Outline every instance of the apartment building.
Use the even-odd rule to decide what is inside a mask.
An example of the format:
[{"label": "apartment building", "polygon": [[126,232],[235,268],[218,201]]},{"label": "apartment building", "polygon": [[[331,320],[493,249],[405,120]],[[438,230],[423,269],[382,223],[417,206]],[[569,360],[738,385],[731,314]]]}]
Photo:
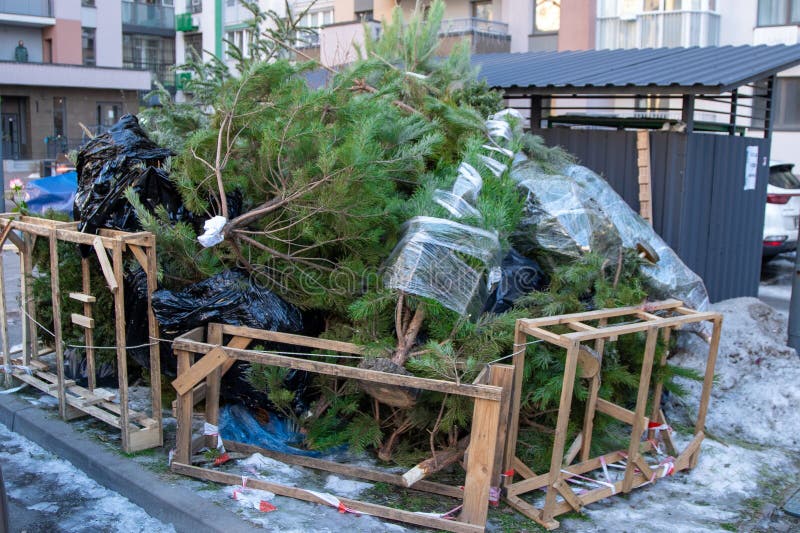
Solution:
[{"label": "apartment building", "polygon": [[138,111],[140,91],[146,91],[152,86],[150,73],[123,67],[122,7],[120,0],[0,0],[0,106],[2,122],[2,154],[7,179],[13,169],[39,171],[38,163],[24,164],[23,160],[55,159],[57,155],[76,147],[85,136],[81,124],[90,130],[98,131],[111,125],[124,113]]}]

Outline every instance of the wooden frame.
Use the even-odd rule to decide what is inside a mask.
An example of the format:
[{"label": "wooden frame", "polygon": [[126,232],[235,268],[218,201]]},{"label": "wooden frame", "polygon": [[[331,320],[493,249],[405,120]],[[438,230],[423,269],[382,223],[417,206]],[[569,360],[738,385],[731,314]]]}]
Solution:
[{"label": "wooden frame", "polygon": [[[549,530],[560,526],[555,516],[572,511],[580,511],[584,506],[620,492],[625,493],[672,473],[697,466],[720,337],[722,317],[719,313],[692,311],[675,299],[644,306],[602,310],[536,319],[519,319],[516,324],[514,362],[515,374],[510,415],[509,436],[503,464],[505,472],[513,471],[524,479],[513,483],[514,473],[507,477],[504,489],[507,503]],[[648,418],[646,411],[655,354],[659,334],[668,343],[672,331],[693,323],[711,322],[713,326],[693,440],[679,453],[665,427],[667,423],[660,405],[663,385],[657,381],[652,396],[652,408]],[[566,350],[566,362],[549,472],[538,475],[516,456],[519,409],[526,347],[530,336]],[[644,331],[646,340],[636,403],[633,411],[598,397],[602,373],[602,357],[606,343],[615,341],[621,336]],[[628,448],[591,458],[590,451],[594,419],[598,411],[632,426]],[[565,453],[567,431],[576,376],[590,380],[589,392],[582,430]],[[648,463],[646,453],[662,448],[654,438],[659,431],[666,451],[672,456],[655,465]],[[540,489],[545,491],[544,504],[537,506],[523,499],[521,495]],[[625,470],[621,480],[614,480],[608,471],[612,467]],[[579,483],[583,486],[577,493],[568,483]],[[657,364],[666,365],[666,351]],[[553,327],[569,333],[552,332]],[[595,479],[587,476],[597,470]],[[642,442],[645,431],[649,439]]]},{"label": "wooden frame", "polygon": [[[21,260],[21,294],[23,311],[26,317],[23,321],[23,349],[21,358],[12,359],[7,346],[3,346],[3,362],[5,366],[14,365],[11,376],[57,398],[59,403],[59,414],[65,420],[86,415],[92,416],[120,429],[123,450],[129,453],[162,445],[161,384],[159,347],[157,342],[150,343],[151,414],[136,412],[128,408],[127,348],[125,335],[124,254],[127,250],[144,270],[147,276],[148,308],[147,319],[149,336],[154,339],[158,337],[158,326],[150,305],[151,294],[156,290],[156,259],[155,236],[147,232],[130,233],[121,231],[101,229],[98,236],[77,231],[78,222],[61,222],[9,213],[0,215],[0,247],[9,239],[17,247]],[[69,292],[69,298],[82,303],[84,313],[71,315],[72,326],[83,328],[87,363],[88,384],[85,388],[76,385],[74,381],[65,379],[61,316],[58,241],[88,246],[92,250],[114,299],[116,348],[119,389],[117,394],[95,386],[95,347],[92,331],[94,327],[92,308],[96,298],[90,294],[90,258],[81,259],[82,284],[81,292]],[[41,350],[50,342],[40,342],[40,334],[36,319],[36,305],[30,284],[33,273],[32,255],[36,240],[41,237],[49,241],[51,289],[54,324],[52,348]],[[0,259],[0,316],[6,329],[6,306],[2,273],[2,259]],[[40,357],[55,352],[55,373]]]},{"label": "wooden frame", "polygon": [[[455,498],[463,501],[461,513],[456,520],[401,510],[346,498],[324,499],[317,493],[302,489],[259,480],[248,480],[248,486],[307,501],[329,505],[336,501],[350,509],[379,517],[447,531],[462,532],[484,531],[487,518],[490,488],[499,487],[506,429],[510,399],[509,391],[514,370],[510,365],[489,365],[473,383],[460,383],[395,374],[246,349],[254,341],[265,341],[346,354],[363,354],[363,348],[355,344],[229,325],[210,324],[207,329],[197,328],[175,339],[173,349],[178,361],[178,375],[173,384],[178,392],[177,407],[177,432],[175,454],[171,467],[174,472],[226,484],[237,485],[241,483],[241,476],[191,465],[193,451],[203,446],[216,447],[216,437],[192,438],[194,394],[203,392],[205,400],[205,421],[216,426],[219,421],[219,394],[221,377],[237,360],[347,378],[446,393],[474,398],[474,410],[470,443],[466,456],[466,478],[463,491],[457,487],[423,480],[412,485],[413,489]],[[257,452],[284,462],[355,477],[405,486],[403,476],[372,469],[299,456],[277,453],[254,446],[224,440],[226,450],[250,453]],[[222,342],[225,337],[230,338],[226,345]]]}]

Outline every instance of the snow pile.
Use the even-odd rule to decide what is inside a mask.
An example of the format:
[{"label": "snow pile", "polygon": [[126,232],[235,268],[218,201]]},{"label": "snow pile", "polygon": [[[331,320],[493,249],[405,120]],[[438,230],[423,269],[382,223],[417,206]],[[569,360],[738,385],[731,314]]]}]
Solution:
[{"label": "snow pile", "polygon": [[[715,371],[716,376],[706,426],[711,434],[756,444],[782,447],[794,451],[800,451],[800,359],[793,349],[786,346],[787,328],[785,317],[756,298],[737,298],[714,304],[711,309],[724,314],[720,346]],[[684,335],[669,362],[675,365],[703,371],[708,350],[707,345],[692,335]],[[681,382],[691,391],[691,400],[686,402],[695,412],[701,384]]]}]

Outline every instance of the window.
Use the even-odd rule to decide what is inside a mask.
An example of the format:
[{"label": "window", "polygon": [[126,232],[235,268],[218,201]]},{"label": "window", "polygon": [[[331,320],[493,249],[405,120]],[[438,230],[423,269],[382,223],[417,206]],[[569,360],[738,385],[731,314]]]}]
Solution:
[{"label": "window", "polygon": [[800,130],[800,77],[778,77],[776,81],[775,102],[773,114],[774,128],[788,130]]},{"label": "window", "polygon": [[367,10],[365,11],[355,12],[356,21],[357,20],[362,22],[367,21],[374,21],[374,10]]},{"label": "window", "polygon": [[236,30],[226,31],[225,35],[226,43],[226,56],[228,59],[232,59],[232,45],[238,48],[244,57],[249,57],[251,44],[253,39],[253,34],[251,30],[247,29]]},{"label": "window", "polygon": [[96,7],[96,0],[81,0],[81,6],[84,7]]},{"label": "window", "polygon": [[485,20],[493,20],[492,4],[492,0],[481,0],[472,2],[472,17],[475,18]]},{"label": "window", "polygon": [[758,26],[792,25],[800,23],[800,0],[759,0],[758,5]]},{"label": "window", "polygon": [[202,33],[184,33],[185,59],[187,61],[191,58],[198,59],[198,60],[202,58]]},{"label": "window", "polygon": [[333,18],[334,12],[332,8],[324,11],[318,11],[306,13],[299,22],[299,26],[307,30],[313,30],[313,33],[309,33],[308,31],[298,32],[297,37],[298,44],[301,46],[314,46],[319,45],[319,31],[322,27],[333,23]]},{"label": "window", "polygon": [[98,134],[104,132],[118,121],[120,117],[121,104],[117,102],[97,102],[97,125],[101,127],[98,130]]},{"label": "window", "polygon": [[82,51],[83,65],[92,66],[96,65],[96,56],[95,33],[95,28],[82,28]]},{"label": "window", "polygon": [[53,97],[53,135],[56,137],[60,136],[64,138],[66,130],[66,102],[64,97]]},{"label": "window", "polygon": [[549,33],[558,32],[560,25],[560,0],[536,0],[534,14],[534,33]]}]

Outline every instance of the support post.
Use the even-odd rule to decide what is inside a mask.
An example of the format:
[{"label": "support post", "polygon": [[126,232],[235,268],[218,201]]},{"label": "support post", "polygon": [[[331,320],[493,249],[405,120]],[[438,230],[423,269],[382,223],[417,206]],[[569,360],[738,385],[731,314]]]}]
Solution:
[{"label": "support post", "polygon": [[686,128],[685,132],[688,134],[693,132],[694,128],[695,95],[691,94],[687,94],[682,96],[682,115],[681,120],[686,124]]},{"label": "support post", "polygon": [[[176,443],[174,461],[185,464],[191,464],[190,462],[192,451],[192,426],[193,404],[193,391],[190,387],[190,390],[184,394],[178,396],[176,413],[177,423]],[[189,351],[175,349],[174,353],[177,359],[177,375],[180,376],[189,370],[191,363]]]},{"label": "support post", "polygon": [[514,341],[512,363],[514,367],[514,379],[511,392],[510,414],[508,422],[508,435],[505,447],[503,466],[503,471],[511,470],[513,461],[516,456],[516,448],[519,426],[519,414],[521,399],[521,391],[523,383],[526,345],[527,335],[522,331],[519,319],[515,326],[515,334]]},{"label": "support post", "polygon": [[162,402],[160,386],[155,385],[161,383],[160,356],[160,347],[158,342],[159,332],[158,324],[152,308],[152,295],[157,289],[157,269],[156,240],[155,236],[151,236],[146,251],[147,264],[145,268],[147,281],[147,297],[148,309],[147,316],[150,347],[149,346],[150,362],[151,404],[152,418],[157,421],[159,436],[159,445],[163,445]]},{"label": "support post", "polygon": [[121,432],[121,441],[124,452],[130,453],[130,434],[128,406],[127,346],[126,341],[125,324],[124,288],[123,281],[123,243],[115,239],[112,250],[112,260],[113,276],[116,286],[112,291],[114,296],[115,318],[115,330],[120,407],[119,421]]},{"label": "support post", "polygon": [[463,509],[460,517],[461,521],[471,524],[481,526],[485,525],[488,513],[488,501],[497,436],[500,413],[500,402],[495,400],[479,399],[475,399],[470,445],[467,460],[467,474],[464,487]]},{"label": "support post", "polygon": [[[7,305],[5,290],[4,267],[4,254],[2,250],[2,246],[0,243],[0,333],[2,337],[3,364],[4,368],[8,369],[11,363],[10,352],[10,344],[8,340]],[[9,370],[5,375],[4,382],[5,386],[9,387],[13,387],[13,378]],[[0,159],[0,165],[2,165],[2,159]],[[0,169],[0,176],[2,176],[2,172]],[[11,223],[8,221],[9,227]]]},{"label": "support post", "polygon": [[67,419],[67,411],[66,394],[64,374],[64,359],[62,339],[61,316],[61,308],[60,273],[58,254],[58,243],[55,230],[51,230],[49,237],[49,245],[52,307],[53,319],[54,345],[57,370],[57,386],[59,409],[59,413],[62,419]]},{"label": "support post", "polygon": [[[585,461],[589,460],[592,440],[593,425],[601,381],[602,369],[602,361],[605,344],[605,338],[595,340],[595,350],[600,358],[601,369],[593,376],[591,381],[589,395],[584,416],[580,454],[581,461]],[[607,319],[599,319],[599,327],[604,327],[607,323]]]},{"label": "support post", "polygon": [[[95,388],[96,383],[95,352],[93,342],[93,328],[84,328],[84,339],[86,347],[87,374],[88,388],[92,392]],[[82,290],[85,295],[91,295],[91,278],[89,262],[88,258],[81,258],[82,282]],[[91,319],[93,315],[92,302],[83,302],[83,314]]]}]

